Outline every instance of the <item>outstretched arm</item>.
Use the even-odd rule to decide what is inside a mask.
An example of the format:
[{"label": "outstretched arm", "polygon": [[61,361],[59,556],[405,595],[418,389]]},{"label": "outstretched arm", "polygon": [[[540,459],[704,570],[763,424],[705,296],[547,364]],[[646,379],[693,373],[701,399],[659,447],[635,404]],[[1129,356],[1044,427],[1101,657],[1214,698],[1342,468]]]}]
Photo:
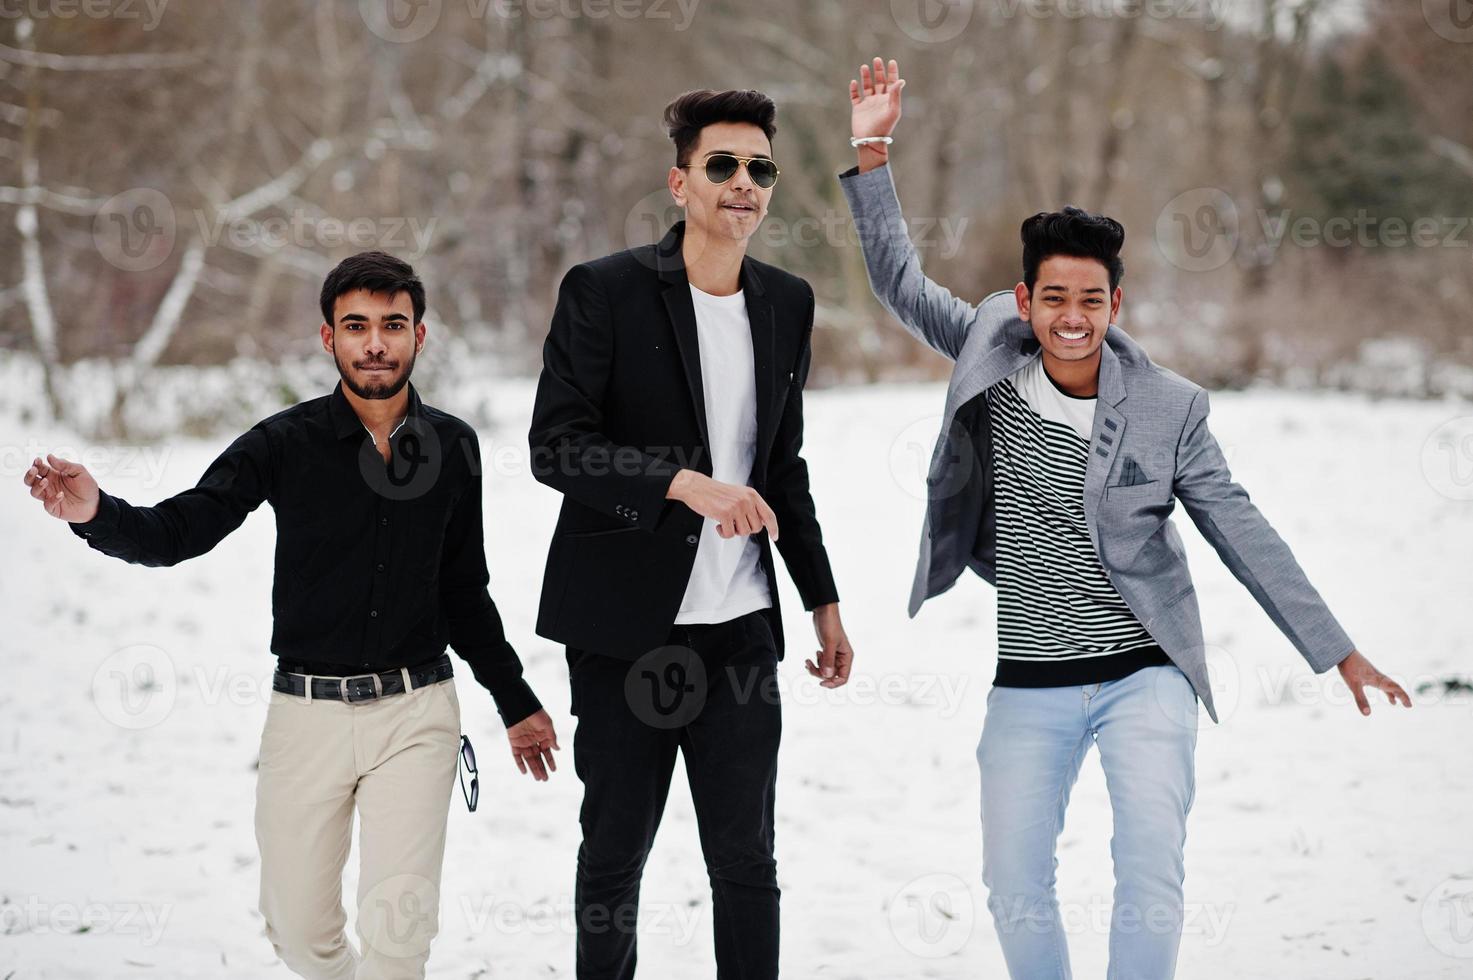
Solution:
[{"label": "outstretched arm", "polygon": [[1405,691],[1360,654],[1305,575],[1288,546],[1252,502],[1243,487],[1234,481],[1218,443],[1206,424],[1209,408],[1207,391],[1199,390],[1193,399],[1176,454],[1176,471],[1173,490],[1194,523],[1231,571],[1318,674],[1337,666],[1363,715],[1370,711],[1363,689],[1368,686],[1383,690],[1392,704],[1399,698],[1409,708],[1411,701]]},{"label": "outstretched arm", "polygon": [[36,459],[23,478],[33,497],[42,501],[48,513],[71,524],[73,531],[96,550],[132,563],[153,566],[168,566],[205,553],[236,528],[268,497],[272,470],[270,447],[265,429],[254,428],[234,441],[207,469],[196,486],[150,507],[137,507],[102,490],[84,466],[52,455]]}]

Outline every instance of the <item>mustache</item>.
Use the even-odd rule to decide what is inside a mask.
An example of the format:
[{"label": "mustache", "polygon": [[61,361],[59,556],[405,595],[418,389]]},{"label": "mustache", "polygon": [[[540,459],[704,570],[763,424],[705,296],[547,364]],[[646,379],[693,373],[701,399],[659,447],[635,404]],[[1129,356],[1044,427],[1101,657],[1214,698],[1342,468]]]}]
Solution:
[{"label": "mustache", "polygon": [[354,368],[361,370],[367,368],[377,368],[396,369],[400,366],[398,362],[393,362],[381,360],[373,360],[369,361],[355,361],[351,363]]}]

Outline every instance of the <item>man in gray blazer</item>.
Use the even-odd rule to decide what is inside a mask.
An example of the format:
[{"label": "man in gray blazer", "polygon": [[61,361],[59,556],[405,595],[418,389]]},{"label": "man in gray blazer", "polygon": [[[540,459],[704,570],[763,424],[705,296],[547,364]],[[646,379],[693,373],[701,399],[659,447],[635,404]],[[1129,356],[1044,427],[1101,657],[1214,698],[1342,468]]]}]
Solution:
[{"label": "man in gray blazer", "polygon": [[872,289],[884,307],[916,337],[955,362],[928,480],[928,503],[909,615],[970,568],[998,589],[998,665],[980,741],[984,885],[1005,958],[1013,980],[1070,977],[1066,943],[1054,891],[1055,847],[1071,787],[1091,742],[1098,744],[1114,813],[1112,849],[1116,876],[1108,977],[1172,977],[1182,929],[1185,822],[1194,798],[1197,699],[1216,721],[1198,606],[1180,537],[1169,517],[1177,500],[1228,567],[1318,674],[1336,666],[1364,715],[1369,686],[1410,707],[1407,693],[1360,654],[1299,567],[1291,551],[1235,481],[1209,428],[1207,391],[1155,363],[1114,322],[1121,306],[1123,228],[1114,220],[1072,208],[1034,215],[1022,224],[1024,281],[973,306],[925,277],[903,221],[887,158],[891,135],[901,115],[901,80],[896,62],[877,59],[851,83],[852,127],[860,165],[839,176],[860,236]]}]

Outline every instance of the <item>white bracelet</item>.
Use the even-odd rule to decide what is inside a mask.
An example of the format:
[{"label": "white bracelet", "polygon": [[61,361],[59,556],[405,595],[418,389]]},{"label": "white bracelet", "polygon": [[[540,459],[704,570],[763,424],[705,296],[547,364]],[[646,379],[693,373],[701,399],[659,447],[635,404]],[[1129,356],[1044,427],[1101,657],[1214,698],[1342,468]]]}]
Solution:
[{"label": "white bracelet", "polygon": [[893,143],[893,137],[889,136],[870,136],[868,137],[851,137],[850,141],[851,147],[856,148],[872,144],[883,144],[888,145]]}]

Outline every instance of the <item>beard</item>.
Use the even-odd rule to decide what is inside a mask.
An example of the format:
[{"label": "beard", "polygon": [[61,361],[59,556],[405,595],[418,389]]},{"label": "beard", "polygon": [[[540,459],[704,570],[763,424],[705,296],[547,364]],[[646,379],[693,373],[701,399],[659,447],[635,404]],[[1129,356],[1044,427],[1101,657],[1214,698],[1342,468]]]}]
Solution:
[{"label": "beard", "polygon": [[[334,360],[344,385],[357,396],[366,400],[380,400],[392,398],[402,390],[409,380],[417,354],[411,350],[407,364],[399,371],[393,371],[396,362],[385,359],[378,359],[358,361],[347,364],[335,353]],[[362,382],[356,381],[353,373],[368,365],[390,367],[387,379]]]}]

